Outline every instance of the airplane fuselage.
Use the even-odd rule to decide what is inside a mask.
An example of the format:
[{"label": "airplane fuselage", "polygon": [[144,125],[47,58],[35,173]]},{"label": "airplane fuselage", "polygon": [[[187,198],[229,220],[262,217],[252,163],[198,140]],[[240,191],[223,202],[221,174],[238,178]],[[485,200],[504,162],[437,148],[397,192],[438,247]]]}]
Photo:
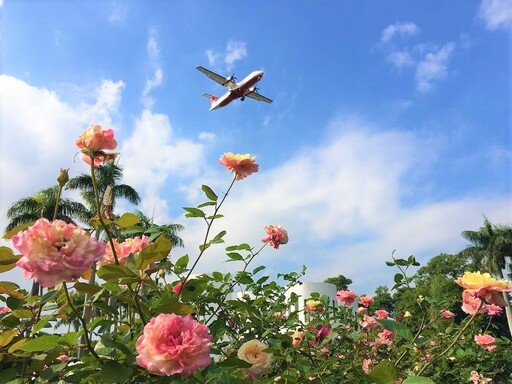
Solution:
[{"label": "airplane fuselage", "polygon": [[240,98],[244,98],[248,94],[254,92],[254,87],[256,83],[260,81],[263,76],[263,71],[254,71],[247,76],[239,83],[238,83],[227,92],[212,103],[210,111],[223,107],[227,105],[233,101]]}]

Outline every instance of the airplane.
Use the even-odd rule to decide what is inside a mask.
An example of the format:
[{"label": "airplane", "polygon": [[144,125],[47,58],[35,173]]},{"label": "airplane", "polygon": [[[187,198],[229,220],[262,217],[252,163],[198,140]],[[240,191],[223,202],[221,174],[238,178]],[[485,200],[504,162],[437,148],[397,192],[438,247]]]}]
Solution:
[{"label": "airplane", "polygon": [[254,71],[244,78],[240,83],[236,83],[235,79],[233,75],[226,77],[221,76],[201,66],[197,66],[196,69],[203,73],[208,77],[218,83],[228,88],[228,91],[223,95],[219,97],[203,92],[203,96],[208,97],[211,103],[210,111],[223,107],[235,100],[240,98],[242,102],[247,97],[268,103],[272,103],[272,100],[258,93],[258,89],[255,85],[263,76],[263,71]]}]

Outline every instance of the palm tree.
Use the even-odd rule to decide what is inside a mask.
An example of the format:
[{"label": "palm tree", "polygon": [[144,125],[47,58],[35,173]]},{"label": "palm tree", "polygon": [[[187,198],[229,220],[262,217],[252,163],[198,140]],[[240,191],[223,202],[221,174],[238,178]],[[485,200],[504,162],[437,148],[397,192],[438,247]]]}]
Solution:
[{"label": "palm tree", "polygon": [[[128,200],[131,203],[137,205],[140,201],[140,197],[137,191],[131,186],[124,184],[117,184],[122,178],[123,173],[122,168],[113,163],[108,163],[103,166],[95,169],[95,174],[98,190],[98,194],[102,202],[103,207],[108,206],[110,214],[115,207],[116,199],[121,198]],[[96,207],[94,190],[92,177],[88,174],[82,174],[69,180],[66,187],[68,189],[79,189],[82,197],[86,203],[90,211],[90,219],[96,214]],[[105,197],[111,197],[106,200]]]},{"label": "palm tree", "polygon": [[[512,266],[508,258],[512,257],[512,227],[492,224],[486,217],[483,226],[477,231],[466,231],[462,232],[462,236],[473,244],[464,249],[461,253],[470,257],[473,261],[474,265],[490,273],[500,280],[504,278],[503,270],[510,270]],[[512,336],[512,310],[508,293],[503,292],[503,296],[506,303],[505,308],[509,329]]]},{"label": "palm tree", "polygon": [[142,212],[136,209],[135,213],[140,220],[141,231],[137,233],[131,233],[130,236],[134,236],[147,235],[153,241],[160,236],[164,236],[171,241],[172,247],[183,247],[184,243],[182,239],[176,234],[183,230],[184,226],[180,224],[168,224],[158,225],[153,223],[153,219],[147,216]]},{"label": "palm tree", "polygon": [[[26,197],[12,204],[8,210],[6,215],[9,221],[6,227],[6,232],[20,225],[35,221],[40,218],[45,218],[49,220],[53,220],[54,212],[57,200],[59,185],[44,189],[32,196]],[[89,218],[89,211],[84,205],[69,198],[60,198],[58,210],[56,218],[66,222],[76,224],[76,220],[86,222]]]}]

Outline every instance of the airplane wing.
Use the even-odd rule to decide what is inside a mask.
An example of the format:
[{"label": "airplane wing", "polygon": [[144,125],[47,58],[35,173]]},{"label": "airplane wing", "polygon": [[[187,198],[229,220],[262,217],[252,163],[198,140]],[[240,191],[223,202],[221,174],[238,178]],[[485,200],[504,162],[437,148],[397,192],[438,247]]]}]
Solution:
[{"label": "airplane wing", "polygon": [[214,81],[230,89],[237,85],[233,82],[220,75],[201,66],[197,66],[196,69],[203,73],[208,77]]},{"label": "airplane wing", "polygon": [[268,103],[272,103],[274,101],[256,92],[253,92],[248,94],[245,96],[256,100],[261,101]]}]

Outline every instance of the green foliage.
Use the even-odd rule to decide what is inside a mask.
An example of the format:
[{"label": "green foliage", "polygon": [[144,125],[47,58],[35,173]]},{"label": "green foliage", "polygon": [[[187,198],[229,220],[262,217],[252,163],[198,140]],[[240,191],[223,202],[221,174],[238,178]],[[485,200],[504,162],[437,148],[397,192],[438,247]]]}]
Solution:
[{"label": "green foliage", "polygon": [[352,284],[352,280],[340,274],[341,275],[339,275],[335,277],[331,277],[324,280],[324,282],[329,283],[336,285],[337,290],[347,290],[349,285]]}]

